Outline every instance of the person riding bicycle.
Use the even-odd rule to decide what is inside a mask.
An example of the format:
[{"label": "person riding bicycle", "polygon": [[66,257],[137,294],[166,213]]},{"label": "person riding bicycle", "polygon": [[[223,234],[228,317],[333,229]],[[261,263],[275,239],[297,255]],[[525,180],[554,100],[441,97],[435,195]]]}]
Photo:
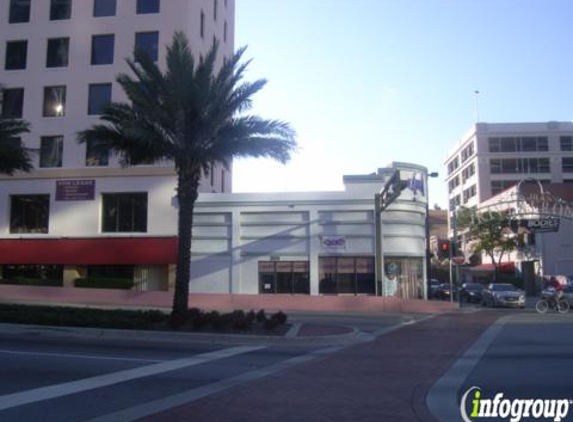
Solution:
[{"label": "person riding bicycle", "polygon": [[558,303],[563,299],[564,293],[564,286],[560,284],[555,284],[555,285],[546,290],[550,291],[554,292],[546,298],[550,306],[557,308]]}]

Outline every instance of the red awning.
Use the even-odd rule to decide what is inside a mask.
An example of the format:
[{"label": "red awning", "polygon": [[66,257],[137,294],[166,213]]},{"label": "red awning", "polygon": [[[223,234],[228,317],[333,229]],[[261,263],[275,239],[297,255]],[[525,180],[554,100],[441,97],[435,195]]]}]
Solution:
[{"label": "red awning", "polygon": [[[511,261],[512,262],[503,262],[498,265],[498,271],[503,272],[511,273],[515,271],[515,263]],[[496,269],[495,268],[494,264],[488,263],[490,264],[482,264],[475,266],[469,268],[473,271],[492,272]]]},{"label": "red awning", "polygon": [[176,263],[177,253],[177,237],[161,238],[142,237],[140,238],[93,238],[71,239],[0,239],[0,264],[50,264],[73,265],[148,265],[171,264]]}]

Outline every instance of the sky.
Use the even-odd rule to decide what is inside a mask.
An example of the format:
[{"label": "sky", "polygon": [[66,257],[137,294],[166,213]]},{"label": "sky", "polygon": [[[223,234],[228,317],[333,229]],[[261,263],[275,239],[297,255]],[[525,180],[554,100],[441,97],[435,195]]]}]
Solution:
[{"label": "sky", "polygon": [[233,171],[233,192],[343,190],[342,176],[346,174],[369,174],[395,160],[416,163],[440,174],[429,183],[430,204],[447,205],[444,162],[449,152],[476,121],[475,91],[479,90],[477,97],[479,120],[483,122],[570,121],[573,117],[573,0],[236,0],[235,47],[248,46],[246,57],[253,59],[247,74],[247,80],[263,78],[269,82],[254,98],[252,113],[289,122],[297,133],[298,150],[286,166],[264,159],[235,159]]}]

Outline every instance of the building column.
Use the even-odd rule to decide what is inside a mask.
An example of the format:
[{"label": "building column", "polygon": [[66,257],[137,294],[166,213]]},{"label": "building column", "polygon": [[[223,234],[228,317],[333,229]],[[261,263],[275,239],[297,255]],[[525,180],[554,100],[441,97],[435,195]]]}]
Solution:
[{"label": "building column", "polygon": [[315,296],[319,294],[319,284],[320,280],[319,267],[319,256],[321,248],[318,234],[319,224],[318,226],[319,218],[318,210],[309,210],[309,265],[310,287],[310,294]]},{"label": "building column", "polygon": [[230,263],[231,267],[229,285],[229,294],[236,294],[241,293],[241,263],[242,259],[241,252],[241,213],[238,209],[231,212],[230,243]]},{"label": "building column", "polygon": [[83,278],[87,277],[87,267],[83,266],[64,266],[63,273],[63,287],[73,288],[75,279],[79,278]]}]

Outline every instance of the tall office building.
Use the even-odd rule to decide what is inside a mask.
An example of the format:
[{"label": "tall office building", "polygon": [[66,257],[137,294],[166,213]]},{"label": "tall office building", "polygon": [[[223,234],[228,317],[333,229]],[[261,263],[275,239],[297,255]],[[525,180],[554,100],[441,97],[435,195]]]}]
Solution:
[{"label": "tall office building", "polygon": [[[234,52],[234,0],[0,0],[0,82],[4,87],[1,114],[6,117],[23,118],[31,123],[31,132],[22,137],[26,146],[37,150],[33,171],[28,174],[19,173],[11,177],[0,176],[0,249],[11,252],[1,254],[0,262],[4,277],[63,271],[64,284],[69,284],[77,277],[105,275],[134,276],[145,289],[149,283],[166,289],[168,268],[173,267],[176,229],[175,175],[173,165],[168,163],[121,168],[116,157],[98,140],[79,145],[76,141],[77,132],[97,123],[102,106],[111,101],[125,101],[126,97],[115,80],[117,73],[130,73],[124,59],[132,56],[135,47],[146,50],[164,69],[167,46],[176,30],[185,33],[197,58],[211,47],[215,41],[219,41],[219,63]],[[217,165],[201,180],[200,192],[229,192],[231,188],[231,172]]]},{"label": "tall office building", "polygon": [[532,178],[545,183],[573,183],[573,122],[548,122],[543,123],[477,123],[460,139],[446,159],[448,195],[450,209],[459,206],[471,207],[477,205],[511,187],[523,178]]}]

